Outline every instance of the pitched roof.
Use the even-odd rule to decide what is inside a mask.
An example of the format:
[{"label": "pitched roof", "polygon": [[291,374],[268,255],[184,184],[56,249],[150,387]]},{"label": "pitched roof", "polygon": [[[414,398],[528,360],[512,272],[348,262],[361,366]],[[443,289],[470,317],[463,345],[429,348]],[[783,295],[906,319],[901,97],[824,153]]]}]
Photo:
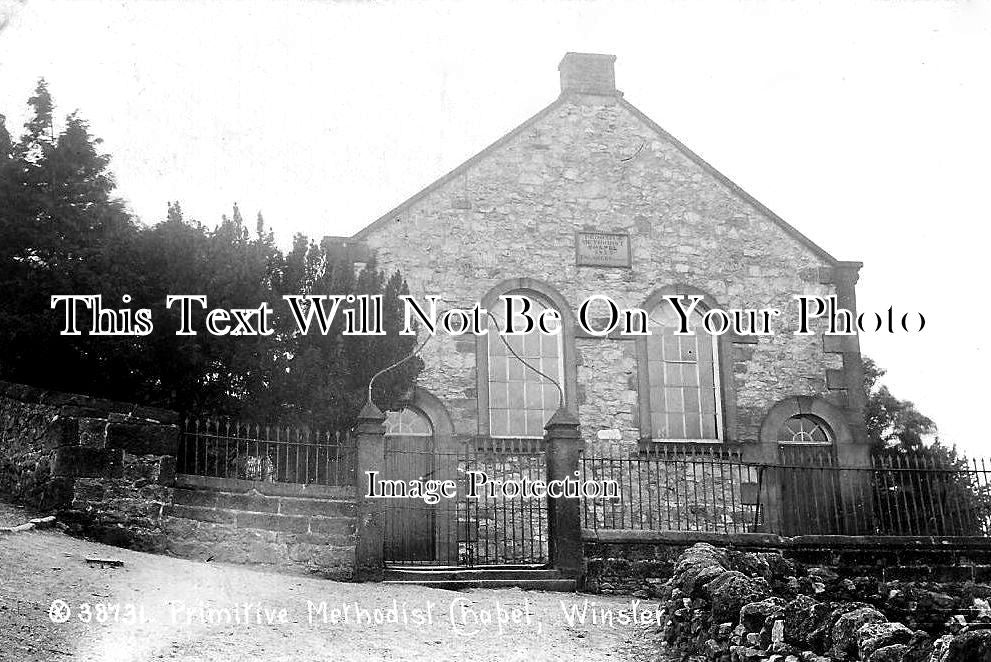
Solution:
[{"label": "pitched roof", "polygon": [[553,110],[563,104],[564,94],[556,100],[532,116],[503,136],[449,172],[433,182],[353,235],[352,239],[359,240],[386,224],[407,208],[460,175],[493,152],[539,121]]},{"label": "pitched roof", "polygon": [[[617,94],[618,104],[643,122],[660,137],[671,144],[685,156],[726,187],[734,194],[776,223],[783,231],[830,265],[838,265],[840,261],[737,185],[621,96]],[[564,92],[553,102],[460,165],[430,184],[353,235],[352,240],[360,240],[395,219],[409,207],[449,182],[457,178],[470,168],[535,124],[558,107],[564,105],[573,94]]]}]

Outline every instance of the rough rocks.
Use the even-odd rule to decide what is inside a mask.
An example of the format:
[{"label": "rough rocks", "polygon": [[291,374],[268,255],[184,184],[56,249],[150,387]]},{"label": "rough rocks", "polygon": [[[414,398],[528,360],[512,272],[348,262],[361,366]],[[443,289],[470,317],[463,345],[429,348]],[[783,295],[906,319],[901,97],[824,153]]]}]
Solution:
[{"label": "rough rocks", "polygon": [[[950,621],[954,631],[933,642],[929,634],[900,622],[890,621],[878,607],[858,601],[823,601],[814,597],[816,582],[831,588],[820,592],[835,595],[834,589],[855,591],[859,588],[880,591],[882,582],[849,582],[849,586],[842,585],[845,580],[826,568],[813,569],[800,580],[796,577],[784,578],[773,570],[784,566],[769,558],[735,552],[723,553],[709,545],[697,545],[684,553],[674,564],[675,573],[659,592],[667,598],[665,612],[668,618],[660,633],[666,645],[688,659],[703,659],[709,662],[978,662],[991,662],[991,610],[982,596],[969,598],[971,621],[961,615]],[[906,595],[947,606],[959,606],[965,598],[953,597],[941,592],[938,585],[920,587],[904,584],[888,590],[892,600],[903,600]],[[805,588],[810,592],[785,599],[789,586],[814,578]],[[972,595],[980,591],[975,585],[969,589]]]},{"label": "rough rocks", "polygon": [[991,630],[977,630],[975,631],[965,632],[951,639],[939,658],[933,655],[933,662],[988,662],[991,658]]},{"label": "rough rocks", "polygon": [[764,625],[768,619],[775,619],[781,616],[784,612],[785,601],[781,598],[777,597],[771,597],[760,601],[748,603],[741,608],[739,618],[740,624],[746,628],[745,632],[758,632]]},{"label": "rough rocks", "polygon": [[796,645],[805,649],[823,649],[822,642],[833,626],[831,617],[835,609],[834,605],[818,602],[809,596],[801,595],[788,603],[784,611],[786,632],[790,640]]},{"label": "rough rocks", "polygon": [[867,662],[902,662],[908,650],[907,646],[903,644],[894,644],[879,648],[871,653],[869,657],[863,658]]},{"label": "rough rocks", "polygon": [[901,623],[878,622],[865,624],[856,630],[857,644],[860,657],[865,660],[869,659],[875,651],[898,644],[903,645],[911,640],[913,632]]},{"label": "rough rocks", "polygon": [[836,653],[845,655],[855,653],[858,647],[858,631],[862,626],[873,623],[883,623],[887,621],[883,614],[871,607],[864,606],[845,613],[838,618],[833,626],[831,636],[833,643],[832,650]]},{"label": "rough rocks", "polygon": [[764,578],[751,578],[738,571],[724,571],[706,585],[705,589],[711,602],[712,616],[716,621],[721,622],[738,617],[742,608],[749,603],[759,601],[769,597],[771,591]]}]

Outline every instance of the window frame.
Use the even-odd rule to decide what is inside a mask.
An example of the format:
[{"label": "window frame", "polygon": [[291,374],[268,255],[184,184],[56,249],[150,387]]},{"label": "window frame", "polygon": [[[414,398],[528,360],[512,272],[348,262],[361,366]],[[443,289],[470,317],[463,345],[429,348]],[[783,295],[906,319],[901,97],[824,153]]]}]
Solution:
[{"label": "window frame", "polygon": [[[542,438],[544,434],[532,435],[496,434],[492,432],[493,424],[492,420],[493,408],[491,404],[492,388],[491,371],[489,371],[488,388],[489,403],[487,407],[489,419],[488,424],[491,438],[498,439],[535,439]],[[525,377],[523,382],[524,388],[524,407],[522,411],[526,412],[526,385],[530,383],[534,385],[539,385],[541,389],[550,382],[525,365],[521,364]],[[560,384],[564,377],[564,351],[563,324],[561,331],[555,338],[558,346],[557,359],[557,376]],[[486,349],[487,354],[486,359],[489,367],[491,367],[493,356],[492,349],[494,343],[502,344],[502,339],[491,333],[491,325],[490,332],[487,336]],[[545,309],[553,308],[553,304],[538,295],[527,295],[539,302]],[[507,349],[505,356],[508,363],[521,363]],[[532,377],[536,378],[533,382],[528,382],[526,377]],[[529,358],[522,352],[513,348],[525,358]],[[540,357],[541,364],[540,368],[543,368],[543,357]],[[521,293],[514,291],[503,294],[514,294]],[[536,331],[532,333],[540,333]]]},{"label": "window frame", "polygon": [[[725,423],[723,413],[720,367],[720,350],[717,336],[710,336],[708,341],[712,344],[713,367],[713,386],[716,423],[716,437],[702,437],[698,438],[680,437],[653,438],[653,412],[651,412],[650,431],[652,440],[673,443],[723,443],[724,437]],[[699,360],[693,361],[668,361],[662,358],[661,363],[668,363],[680,365],[695,365],[697,373],[700,365]],[[650,382],[649,367],[648,363],[648,391],[647,398],[650,399],[650,391],[655,385]],[[700,386],[698,387],[700,403],[699,413],[702,414],[701,407],[701,375],[699,375]],[[648,362],[650,361],[650,349],[648,344]],[[697,332],[694,337],[700,337]],[[666,384],[660,388],[667,388]]]},{"label": "window frame", "polygon": [[[564,397],[563,406],[577,415],[575,404],[577,392],[577,367],[575,357],[575,333],[576,321],[572,310],[566,299],[554,288],[545,282],[530,278],[515,278],[503,281],[492,288],[480,300],[482,306],[489,311],[501,303],[499,297],[506,294],[524,294],[538,299],[546,306],[557,310],[561,316],[560,350],[561,387]],[[479,438],[516,439],[537,439],[534,437],[491,435],[491,422],[489,376],[489,334],[475,336],[476,394],[477,429]]]},{"label": "window frame", "polygon": [[[779,427],[777,443],[782,446],[795,447],[831,447],[835,445],[835,438],[836,436],[828,422],[820,416],[807,412],[797,412],[786,418],[782,421]],[[781,436],[782,431],[787,428],[789,422],[796,419],[804,420],[813,423],[816,427],[821,429],[827,441],[798,441],[794,439],[794,433],[791,439],[782,439]]]},{"label": "window frame", "polygon": [[[385,436],[429,437],[434,437],[434,426],[429,416],[418,407],[411,404],[406,404],[402,409],[393,411],[386,412],[386,420],[384,424],[386,427]],[[412,413],[418,418],[423,420],[428,428],[428,432],[412,432],[408,431],[398,432],[393,432],[389,430],[389,415],[395,413],[397,424],[406,410]]]},{"label": "window frame", "polygon": [[[650,353],[647,336],[636,336],[636,341],[639,424],[641,445],[648,447],[664,444],[715,446],[736,442],[736,414],[735,391],[732,368],[734,342],[756,342],[755,338],[740,339],[730,331],[718,336],[712,336],[714,369],[713,374],[717,420],[717,438],[694,439],[686,438],[666,438],[654,437],[650,398],[651,382],[649,372]],[[649,313],[658,307],[668,295],[684,297],[697,296],[702,297],[697,310],[704,311],[714,308],[723,308],[715,298],[699,288],[683,284],[676,284],[658,288],[639,307]]]}]

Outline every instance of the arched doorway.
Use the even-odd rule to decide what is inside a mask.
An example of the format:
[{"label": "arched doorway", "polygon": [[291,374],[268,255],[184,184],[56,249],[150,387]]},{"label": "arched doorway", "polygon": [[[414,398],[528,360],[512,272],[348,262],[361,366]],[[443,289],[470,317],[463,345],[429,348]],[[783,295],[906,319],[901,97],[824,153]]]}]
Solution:
[{"label": "arched doorway", "polygon": [[779,427],[777,436],[780,462],[783,467],[781,484],[782,500],[782,532],[786,535],[838,533],[843,521],[840,478],[836,466],[835,435],[828,423],[818,416],[808,413],[797,413],[784,420]]},{"label": "arched doorway", "polygon": [[[435,446],[434,429],[428,417],[420,410],[410,405],[399,411],[388,412],[386,418],[384,478],[396,481],[429,480],[435,477]],[[421,499],[395,499],[385,500],[384,552],[386,559],[397,564],[418,564],[434,562],[435,558],[436,519],[434,509]]]},{"label": "arched doorway", "polygon": [[492,438],[479,445],[478,440],[455,436],[451,418],[441,400],[417,387],[410,403],[401,410],[387,413],[383,470],[379,479],[409,485],[409,481],[420,481],[421,486],[431,490],[425,481],[453,482],[457,487],[449,498],[436,491],[432,503],[422,498],[423,492],[413,498],[384,498],[384,559],[386,567],[393,569],[430,566],[440,568],[488,566],[511,567],[544,567],[549,555],[547,498],[479,494],[474,497],[469,494],[471,475],[498,486],[506,482],[520,485],[546,479],[547,470],[542,440],[534,438]]}]

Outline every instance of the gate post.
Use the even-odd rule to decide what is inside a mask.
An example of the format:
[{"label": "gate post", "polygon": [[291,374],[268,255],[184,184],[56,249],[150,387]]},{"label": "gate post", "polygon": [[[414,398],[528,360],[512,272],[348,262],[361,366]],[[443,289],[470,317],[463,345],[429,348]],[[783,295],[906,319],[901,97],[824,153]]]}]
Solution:
[{"label": "gate post", "polygon": [[382,500],[367,497],[368,472],[382,472],[384,465],[384,452],[385,416],[370,400],[360,412],[357,424],[355,484],[356,494],[356,525],[355,570],[356,579],[360,581],[382,581],[384,567],[384,504]]},{"label": "gate post", "polygon": [[[583,550],[581,536],[581,503],[579,498],[547,498],[549,549],[552,567],[572,576],[581,576],[583,564]],[[545,426],[547,480],[563,481],[570,478],[574,481],[576,472],[580,472],[580,454],[584,444],[579,432],[579,421],[571,411],[562,406],[558,409]]]}]

